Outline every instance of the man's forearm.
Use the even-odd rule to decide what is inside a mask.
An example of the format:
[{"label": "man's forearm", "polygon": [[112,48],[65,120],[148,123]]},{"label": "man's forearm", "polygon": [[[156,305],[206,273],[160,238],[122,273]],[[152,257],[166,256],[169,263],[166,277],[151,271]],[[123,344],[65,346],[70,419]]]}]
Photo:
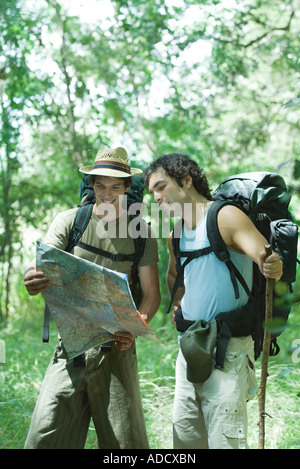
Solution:
[{"label": "man's forearm", "polygon": [[139,308],[139,311],[143,318],[147,323],[149,323],[156,313],[159,307],[161,298],[160,299],[160,294],[156,293],[157,294],[148,294],[144,295],[141,304]]}]

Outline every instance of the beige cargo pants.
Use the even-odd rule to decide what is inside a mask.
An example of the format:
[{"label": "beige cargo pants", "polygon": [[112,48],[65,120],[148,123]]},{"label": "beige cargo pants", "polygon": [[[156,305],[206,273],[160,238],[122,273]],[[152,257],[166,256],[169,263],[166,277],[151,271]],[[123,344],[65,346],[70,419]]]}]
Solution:
[{"label": "beige cargo pants", "polygon": [[214,369],[208,380],[201,384],[193,384],[186,380],[186,362],[180,350],[179,352],[176,365],[176,381],[173,424],[173,440],[175,449],[238,449],[247,448],[247,412],[246,405],[247,401],[256,395],[257,386],[253,363],[253,342],[250,337],[231,338],[225,357],[224,367],[222,370]]},{"label": "beige cargo pants", "polygon": [[44,379],[41,390],[33,415],[25,446],[29,449],[79,449],[84,447],[91,418],[94,422],[100,449],[147,449],[148,445],[138,379],[135,343],[126,351],[118,351],[113,344],[111,352],[103,353],[99,348],[93,348],[86,353],[86,367],[74,367],[72,360],[66,360],[66,354],[60,342],[57,347]]}]

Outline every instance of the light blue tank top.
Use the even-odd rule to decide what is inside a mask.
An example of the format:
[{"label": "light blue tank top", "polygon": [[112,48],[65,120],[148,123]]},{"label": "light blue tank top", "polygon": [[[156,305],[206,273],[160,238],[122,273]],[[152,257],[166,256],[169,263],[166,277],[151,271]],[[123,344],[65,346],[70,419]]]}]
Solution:
[{"label": "light blue tank top", "polygon": [[[216,254],[212,253],[191,261],[184,269],[184,275],[185,293],[182,299],[181,303],[183,318],[194,321],[200,319],[206,321],[213,320],[217,313],[222,312],[226,312],[244,305],[248,302],[248,296],[244,289],[238,281],[240,297],[236,299],[228,268],[223,262],[217,259]],[[209,246],[206,227],[206,216],[194,230],[187,230],[184,224],[180,241],[180,251],[191,251]],[[245,280],[251,291],[252,283],[253,264],[251,259],[246,255],[235,252],[229,249],[230,257],[232,261],[240,272]],[[182,264],[186,258],[181,258]]]}]

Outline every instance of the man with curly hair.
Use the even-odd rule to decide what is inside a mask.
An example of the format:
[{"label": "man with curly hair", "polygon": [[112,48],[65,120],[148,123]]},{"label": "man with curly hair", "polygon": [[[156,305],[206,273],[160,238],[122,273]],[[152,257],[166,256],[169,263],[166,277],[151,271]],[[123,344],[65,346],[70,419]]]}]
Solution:
[{"label": "man with curly hair", "polygon": [[[219,369],[213,367],[210,376],[202,382],[191,382],[187,377],[188,365],[180,348],[176,361],[176,379],[173,424],[173,441],[175,449],[227,449],[247,448],[247,417],[246,402],[256,395],[252,336],[231,337],[227,348],[223,368]],[[151,164],[145,173],[145,182],[155,201],[171,216],[180,216],[184,222],[180,234],[179,251],[192,251],[209,247],[206,223],[206,215],[213,202],[206,176],[198,164],[185,155],[174,153],[167,155],[163,155]],[[194,259],[184,268],[184,287],[178,289],[173,304],[176,313],[173,317],[179,331],[184,331],[183,324],[192,324],[198,321],[206,323],[212,322],[219,312],[229,312],[247,304],[249,297],[239,283],[239,298],[236,299],[229,272],[225,265],[215,255],[213,251],[206,255]],[[242,274],[250,290],[252,286],[253,261],[257,263],[262,274],[267,278],[279,279],[282,274],[282,263],[278,255],[274,253],[266,259],[264,247],[267,242],[250,220],[246,214],[233,205],[226,205],[219,211],[217,221],[219,231],[229,251],[231,260]],[[177,275],[175,258],[170,235],[169,242],[170,259],[167,275],[167,286],[171,293]],[[182,340],[184,332],[180,332],[178,339]],[[186,260],[182,257],[181,264]],[[181,327],[177,326],[180,319]]]}]

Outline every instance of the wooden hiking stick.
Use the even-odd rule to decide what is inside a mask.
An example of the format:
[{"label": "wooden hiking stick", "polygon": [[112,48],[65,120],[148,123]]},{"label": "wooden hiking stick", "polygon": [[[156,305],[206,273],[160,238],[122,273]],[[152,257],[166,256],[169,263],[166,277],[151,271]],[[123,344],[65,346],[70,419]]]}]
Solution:
[{"label": "wooden hiking stick", "polygon": [[[258,399],[259,409],[259,438],[258,449],[264,449],[265,433],[265,418],[266,414],[265,409],[265,402],[266,390],[268,371],[268,361],[270,348],[271,338],[271,334],[267,329],[269,321],[272,319],[273,307],[273,291],[274,279],[267,278],[266,281],[265,306],[265,327],[264,332],[263,347],[261,367],[261,374],[260,387]],[[267,254],[266,258],[272,254],[272,245],[266,245],[265,250]]]}]

